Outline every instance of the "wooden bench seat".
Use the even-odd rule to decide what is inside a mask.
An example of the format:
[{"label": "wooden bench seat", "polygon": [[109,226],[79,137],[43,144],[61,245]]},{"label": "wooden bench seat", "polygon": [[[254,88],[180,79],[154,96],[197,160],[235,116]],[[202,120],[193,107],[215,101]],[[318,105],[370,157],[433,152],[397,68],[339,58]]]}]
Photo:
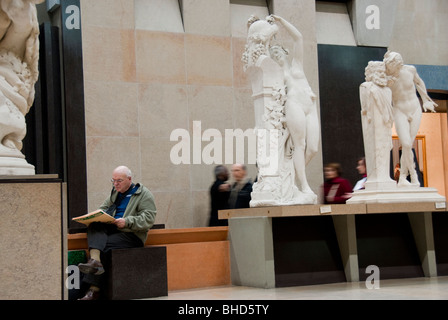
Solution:
[{"label": "wooden bench seat", "polygon": [[[144,246],[165,246],[167,257],[168,291],[215,286],[230,285],[230,260],[228,234],[228,227],[203,227],[201,228],[163,229],[153,229],[149,230],[147,240]],[[87,237],[86,233],[68,234],[68,250],[87,250]]]},{"label": "wooden bench seat", "polygon": [[[201,228],[166,229],[152,229],[148,231],[148,236],[144,246],[154,245],[177,244],[181,243],[202,242],[225,241],[227,240],[228,232],[228,227],[205,227]],[[68,250],[76,250],[87,249],[87,234],[85,233],[68,234]]]}]

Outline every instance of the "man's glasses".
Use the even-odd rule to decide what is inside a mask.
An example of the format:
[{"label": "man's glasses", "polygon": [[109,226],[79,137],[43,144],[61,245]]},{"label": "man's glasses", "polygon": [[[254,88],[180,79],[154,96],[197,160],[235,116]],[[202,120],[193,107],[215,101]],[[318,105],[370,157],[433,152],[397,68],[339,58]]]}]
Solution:
[{"label": "man's glasses", "polygon": [[111,183],[113,184],[117,183],[121,183],[125,180],[121,179],[111,179]]}]

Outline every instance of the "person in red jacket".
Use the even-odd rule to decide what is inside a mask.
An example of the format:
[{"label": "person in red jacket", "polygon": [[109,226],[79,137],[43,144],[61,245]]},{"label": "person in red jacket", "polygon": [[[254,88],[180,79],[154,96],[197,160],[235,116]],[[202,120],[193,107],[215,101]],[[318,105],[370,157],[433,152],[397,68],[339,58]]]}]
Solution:
[{"label": "person in red jacket", "polygon": [[336,163],[329,163],[324,166],[324,175],[325,181],[323,185],[324,197],[324,202],[327,204],[345,204],[347,200],[351,197],[353,188],[351,184],[348,180],[341,177],[342,171],[340,164]]}]

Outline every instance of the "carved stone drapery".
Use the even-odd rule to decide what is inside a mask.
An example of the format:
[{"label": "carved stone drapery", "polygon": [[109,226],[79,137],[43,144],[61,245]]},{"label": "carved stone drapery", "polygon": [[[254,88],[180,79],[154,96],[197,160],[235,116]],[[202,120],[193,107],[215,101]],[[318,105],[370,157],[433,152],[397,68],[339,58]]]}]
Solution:
[{"label": "carved stone drapery", "polygon": [[0,5],[0,175],[35,175],[34,166],[28,164],[22,152],[22,141],[26,134],[26,127],[25,116],[33,104],[35,92],[34,87],[38,77],[39,41],[39,29],[37,17],[36,3],[40,3],[44,0],[1,0]]}]

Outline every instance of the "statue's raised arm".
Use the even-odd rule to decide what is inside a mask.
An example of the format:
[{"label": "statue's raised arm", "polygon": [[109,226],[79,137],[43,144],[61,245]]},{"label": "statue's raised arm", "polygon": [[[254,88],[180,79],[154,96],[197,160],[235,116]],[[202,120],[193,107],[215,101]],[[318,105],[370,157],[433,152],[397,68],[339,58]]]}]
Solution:
[{"label": "statue's raised arm", "polygon": [[294,42],[293,47],[293,56],[299,63],[303,63],[303,37],[301,32],[294,26],[289,22],[283,18],[279,16],[275,15],[271,15],[268,17],[274,21],[274,22],[278,22],[287,32]]}]

